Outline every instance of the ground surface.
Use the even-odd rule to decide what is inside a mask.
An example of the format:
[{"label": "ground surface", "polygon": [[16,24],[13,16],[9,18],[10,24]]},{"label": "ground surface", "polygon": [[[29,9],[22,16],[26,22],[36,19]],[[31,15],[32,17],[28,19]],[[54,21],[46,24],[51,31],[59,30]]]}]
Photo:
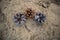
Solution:
[{"label": "ground surface", "polygon": [[[49,0],[0,0],[0,40],[60,40],[60,20],[59,22],[60,18],[60,6],[59,2],[60,2],[59,0],[57,2],[54,0],[53,1]],[[16,25],[15,24],[13,21],[13,16],[17,13],[22,12],[20,13],[24,13],[24,12],[26,8],[31,8],[37,12],[41,12],[45,14],[46,16],[46,20],[44,24],[42,25],[37,25],[32,19],[28,19],[26,23],[25,23],[27,27],[30,31],[30,32],[27,30],[26,29],[24,26],[25,25],[20,26]]]}]

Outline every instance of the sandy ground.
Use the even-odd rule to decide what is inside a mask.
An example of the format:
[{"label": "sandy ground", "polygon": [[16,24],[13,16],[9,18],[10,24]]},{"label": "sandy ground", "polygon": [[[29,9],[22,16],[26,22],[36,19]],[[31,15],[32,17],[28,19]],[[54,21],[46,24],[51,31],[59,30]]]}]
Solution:
[{"label": "sandy ground", "polygon": [[[60,18],[59,19],[60,16],[60,5],[57,5],[57,3],[55,3],[50,0],[0,0],[0,40],[60,40],[60,20],[59,22]],[[23,12],[27,9],[25,8],[31,8],[37,12],[41,12],[45,14],[46,16],[46,20],[44,24],[42,25],[37,25],[32,19],[28,19],[25,24],[26,24],[27,28],[31,31],[30,32],[26,29],[24,25],[20,26],[19,24],[19,26],[14,24],[16,23],[13,22],[13,16],[17,13],[22,12],[20,13],[25,13]],[[42,5],[43,5],[43,6],[42,7]]]}]

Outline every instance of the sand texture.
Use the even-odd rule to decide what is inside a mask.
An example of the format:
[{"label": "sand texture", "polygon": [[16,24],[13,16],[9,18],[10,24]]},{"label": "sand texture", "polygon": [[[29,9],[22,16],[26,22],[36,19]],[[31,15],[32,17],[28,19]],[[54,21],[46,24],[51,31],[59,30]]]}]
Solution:
[{"label": "sand texture", "polygon": [[[60,1],[58,0],[59,1],[53,0],[54,1],[51,0],[0,0],[0,40],[60,40],[60,3],[59,5]],[[27,8],[32,8],[35,12],[39,12],[43,13],[46,17],[46,18],[45,22],[41,25],[39,25],[34,21],[32,20],[34,19],[28,19],[25,24],[26,24],[26,25],[28,29],[28,30],[26,29],[24,25],[15,25],[14,20],[13,22],[13,17],[15,14],[21,12],[19,13],[24,13]],[[29,29],[31,31],[28,31]]]}]

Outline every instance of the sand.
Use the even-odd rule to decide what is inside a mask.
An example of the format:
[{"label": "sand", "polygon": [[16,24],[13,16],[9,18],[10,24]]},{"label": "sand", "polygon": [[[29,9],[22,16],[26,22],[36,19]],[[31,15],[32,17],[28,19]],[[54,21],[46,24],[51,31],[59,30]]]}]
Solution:
[{"label": "sand", "polygon": [[[1,17],[0,22],[0,40],[60,40],[60,24],[59,26],[60,22],[59,20],[60,20],[59,16],[60,18],[60,13],[59,9],[60,11],[60,6],[54,3],[49,0],[2,0],[0,3],[0,12],[1,10],[0,15],[1,15],[0,19]],[[43,13],[46,17],[46,18],[45,22],[41,25],[39,25],[34,21],[32,20],[34,19],[27,19],[26,23],[25,23],[27,27],[30,31],[27,30],[24,25],[16,25],[13,20],[13,16],[17,13],[24,13],[27,8],[32,8],[35,12],[39,12]],[[3,14],[4,14],[4,15],[3,16]]]}]

